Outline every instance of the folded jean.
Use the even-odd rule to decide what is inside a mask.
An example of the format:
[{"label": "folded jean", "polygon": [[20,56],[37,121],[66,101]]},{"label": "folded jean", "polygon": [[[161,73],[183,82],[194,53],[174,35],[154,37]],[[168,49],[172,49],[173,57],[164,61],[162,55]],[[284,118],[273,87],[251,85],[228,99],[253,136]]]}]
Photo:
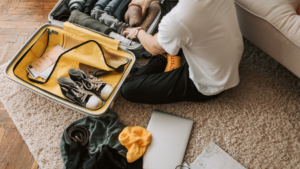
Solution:
[{"label": "folded jean", "polygon": [[95,4],[96,4],[97,0],[86,0],[85,4],[84,5],[83,11],[84,13],[89,15]]},{"label": "folded jean", "polygon": [[138,47],[136,46],[141,45],[137,42],[135,42],[126,38],[119,34],[114,32],[110,32],[109,36],[117,40],[121,41],[121,44],[133,47]]},{"label": "folded jean", "polygon": [[80,11],[83,11],[83,7],[85,2],[84,0],[70,0],[69,4],[68,5],[70,11],[72,11],[76,9]]},{"label": "folded jean", "polygon": [[121,2],[123,0],[114,0],[110,1],[110,3],[105,7],[104,11],[108,13],[109,15],[113,15],[115,11]]},{"label": "folded jean", "polygon": [[93,9],[97,9],[102,10],[104,11],[105,7],[109,4],[111,0],[98,0]]},{"label": "folded jean", "polygon": [[71,23],[77,24],[94,30],[100,32],[104,33],[108,35],[112,30],[107,26],[103,24],[98,21],[93,19],[89,16],[88,15],[76,10],[72,11],[71,15],[68,21]]},{"label": "folded jean", "polygon": [[93,11],[92,9],[91,16],[92,18],[98,20],[103,24],[107,25],[108,26],[114,31],[115,31],[120,34],[122,34],[122,32],[125,28],[129,27],[129,25],[125,23],[119,21],[119,20],[112,16],[108,14],[104,11],[96,9],[94,9]]}]

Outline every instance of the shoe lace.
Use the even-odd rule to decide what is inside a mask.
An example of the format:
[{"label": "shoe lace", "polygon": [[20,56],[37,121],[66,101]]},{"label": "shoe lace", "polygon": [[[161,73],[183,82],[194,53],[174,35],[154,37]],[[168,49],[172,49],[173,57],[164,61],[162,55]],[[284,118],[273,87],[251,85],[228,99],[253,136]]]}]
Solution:
[{"label": "shoe lace", "polygon": [[73,93],[77,96],[75,97],[78,97],[83,103],[88,95],[92,95],[94,94],[90,92],[85,90],[83,87],[83,85],[78,83],[78,84],[75,85],[76,88],[72,89]]},{"label": "shoe lace", "polygon": [[90,90],[94,90],[98,91],[102,84],[106,84],[106,83],[101,81],[101,79],[97,79],[96,77],[89,75],[91,76],[87,76],[89,77],[83,81],[83,84],[86,89]]}]

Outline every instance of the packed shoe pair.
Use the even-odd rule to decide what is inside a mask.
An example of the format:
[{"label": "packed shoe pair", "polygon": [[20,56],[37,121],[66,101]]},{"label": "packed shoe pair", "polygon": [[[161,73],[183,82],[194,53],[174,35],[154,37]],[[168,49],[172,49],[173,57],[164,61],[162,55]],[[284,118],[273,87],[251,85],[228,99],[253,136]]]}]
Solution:
[{"label": "packed shoe pair", "polygon": [[86,75],[82,70],[74,68],[73,68],[68,71],[70,78],[68,77],[61,77],[57,79],[57,82],[60,86],[62,93],[65,97],[69,99],[76,104],[90,109],[94,109],[99,108],[103,103],[102,99],[103,100],[107,100],[113,89],[110,85],[97,79],[96,77]]}]

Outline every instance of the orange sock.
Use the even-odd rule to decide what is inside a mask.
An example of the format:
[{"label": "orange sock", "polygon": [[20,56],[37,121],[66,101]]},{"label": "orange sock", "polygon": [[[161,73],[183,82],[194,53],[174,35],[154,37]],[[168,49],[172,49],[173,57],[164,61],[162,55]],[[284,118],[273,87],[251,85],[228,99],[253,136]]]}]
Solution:
[{"label": "orange sock", "polygon": [[167,64],[166,68],[164,72],[167,72],[175,69],[180,67],[181,65],[181,57],[177,56],[175,56],[167,54],[163,54],[167,59]]}]

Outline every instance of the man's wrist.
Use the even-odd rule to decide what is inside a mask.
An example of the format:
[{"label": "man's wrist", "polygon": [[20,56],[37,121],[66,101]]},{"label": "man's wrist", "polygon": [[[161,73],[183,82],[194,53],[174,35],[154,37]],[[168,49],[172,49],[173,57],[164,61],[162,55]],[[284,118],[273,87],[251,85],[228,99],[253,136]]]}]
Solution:
[{"label": "man's wrist", "polygon": [[138,37],[138,36],[141,30],[142,32],[143,30],[143,28],[137,28],[136,30],[136,34],[135,35],[137,39]]}]

